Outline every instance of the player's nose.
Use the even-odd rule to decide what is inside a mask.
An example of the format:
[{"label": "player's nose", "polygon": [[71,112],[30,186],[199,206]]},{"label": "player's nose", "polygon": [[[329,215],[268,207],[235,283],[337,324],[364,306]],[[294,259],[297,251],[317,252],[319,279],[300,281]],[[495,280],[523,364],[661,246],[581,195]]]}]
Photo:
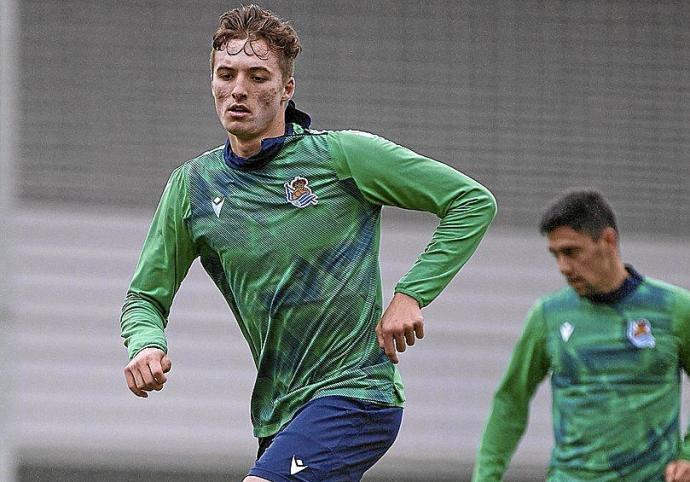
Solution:
[{"label": "player's nose", "polygon": [[247,93],[246,82],[240,75],[237,79],[233,86],[231,94],[234,100],[241,100],[247,98]]},{"label": "player's nose", "polygon": [[563,275],[567,276],[571,274],[572,274],[572,267],[570,263],[568,261],[565,256],[559,255],[561,256],[557,256],[557,262],[559,270]]}]

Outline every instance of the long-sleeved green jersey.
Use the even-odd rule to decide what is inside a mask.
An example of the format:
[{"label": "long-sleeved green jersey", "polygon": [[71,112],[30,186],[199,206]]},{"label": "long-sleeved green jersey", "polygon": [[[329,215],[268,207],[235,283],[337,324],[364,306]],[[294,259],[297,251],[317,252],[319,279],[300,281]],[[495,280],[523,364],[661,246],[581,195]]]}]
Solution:
[{"label": "long-sleeved green jersey", "polygon": [[131,359],[144,347],[167,349],[164,331],[173,298],[194,259],[200,257],[202,265],[225,297],[251,350],[258,372],[250,406],[256,437],[274,435],[309,399],[329,395],[341,395],[400,407],[405,399],[400,376],[378,345],[374,329],[381,315],[382,297],[378,260],[380,212],[383,204],[435,213],[441,220],[428,246],[395,289],[426,305],[436,297],[476,249],[495,213],[494,197],[478,183],[450,167],[374,135],[350,131],[309,131],[294,123],[279,152],[269,162],[240,168],[228,167],[220,147],[186,163],[173,172],[160,201],[123,306],[120,328]]},{"label": "long-sleeved green jersey", "polygon": [[577,295],[570,287],[538,300],[529,313],[523,333],[514,351],[509,366],[495,395],[490,415],[481,441],[473,479],[477,482],[500,481],[527,424],[529,403],[539,383],[551,372],[554,445],[548,471],[548,481],[663,481],[666,463],[679,458],[690,459],[690,440],[681,441],[679,421],[681,373],[690,367],[690,292],[672,285],[648,278],[643,278],[635,290],[614,303],[597,303]]}]

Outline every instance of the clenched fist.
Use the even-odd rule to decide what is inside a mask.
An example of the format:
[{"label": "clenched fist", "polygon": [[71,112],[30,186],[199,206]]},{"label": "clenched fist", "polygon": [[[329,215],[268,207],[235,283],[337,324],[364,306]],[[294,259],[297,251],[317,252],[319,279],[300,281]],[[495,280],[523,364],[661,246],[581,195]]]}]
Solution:
[{"label": "clenched fist", "polygon": [[144,398],[148,397],[148,392],[153,390],[160,391],[167,380],[165,373],[170,371],[172,364],[166,353],[158,348],[145,348],[136,355],[125,367],[124,372],[128,387],[136,396]]}]

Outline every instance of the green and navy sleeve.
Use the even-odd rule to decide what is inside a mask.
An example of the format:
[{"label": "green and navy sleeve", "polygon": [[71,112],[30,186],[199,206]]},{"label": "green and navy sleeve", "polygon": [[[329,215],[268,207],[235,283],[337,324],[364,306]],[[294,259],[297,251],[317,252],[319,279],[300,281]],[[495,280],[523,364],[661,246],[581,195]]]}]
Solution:
[{"label": "green and navy sleeve", "polygon": [[367,133],[351,131],[338,131],[330,134],[329,140],[337,174],[340,179],[352,179],[365,198],[373,204],[394,206],[406,209],[425,211],[435,214],[441,219],[429,244],[408,272],[395,287],[395,291],[406,294],[416,299],[422,307],[434,300],[475,251],[496,213],[496,203],[492,194],[481,184],[445,164],[425,157],[380,137]]},{"label": "green and navy sleeve", "polygon": [[[681,368],[690,376],[690,292],[684,289],[676,288],[673,316],[675,330],[679,339],[679,355]],[[690,460],[690,426],[688,426],[681,448],[679,459]]]},{"label": "green and navy sleeve", "polygon": [[481,439],[473,474],[472,482],[496,482],[500,481],[517,446],[525,430],[529,415],[529,404],[537,388],[548,372],[549,365],[546,347],[546,329],[541,302],[536,302],[528,315],[523,332],[515,348],[509,365],[495,394],[488,420]]},{"label": "green and navy sleeve", "polygon": [[190,213],[190,206],[186,187],[185,166],[181,166],[173,172],[165,188],[142,249],[139,260],[124,303],[120,320],[122,337],[131,359],[145,347],[156,347],[167,352],[167,342],[164,332],[170,308],[174,297],[196,256],[195,249],[187,225]]}]

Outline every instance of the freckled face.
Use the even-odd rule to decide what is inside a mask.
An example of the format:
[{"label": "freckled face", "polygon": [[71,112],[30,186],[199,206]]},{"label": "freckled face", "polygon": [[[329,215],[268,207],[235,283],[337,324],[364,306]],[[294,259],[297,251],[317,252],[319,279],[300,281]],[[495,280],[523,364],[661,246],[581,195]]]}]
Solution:
[{"label": "freckled face", "polygon": [[218,118],[232,141],[234,137],[243,142],[259,141],[265,138],[281,136],[284,132],[284,105],[294,94],[294,78],[284,80],[278,62],[277,54],[269,50],[264,40],[255,41],[249,44],[246,39],[231,40],[223,49],[214,52],[214,62],[211,86]]}]

